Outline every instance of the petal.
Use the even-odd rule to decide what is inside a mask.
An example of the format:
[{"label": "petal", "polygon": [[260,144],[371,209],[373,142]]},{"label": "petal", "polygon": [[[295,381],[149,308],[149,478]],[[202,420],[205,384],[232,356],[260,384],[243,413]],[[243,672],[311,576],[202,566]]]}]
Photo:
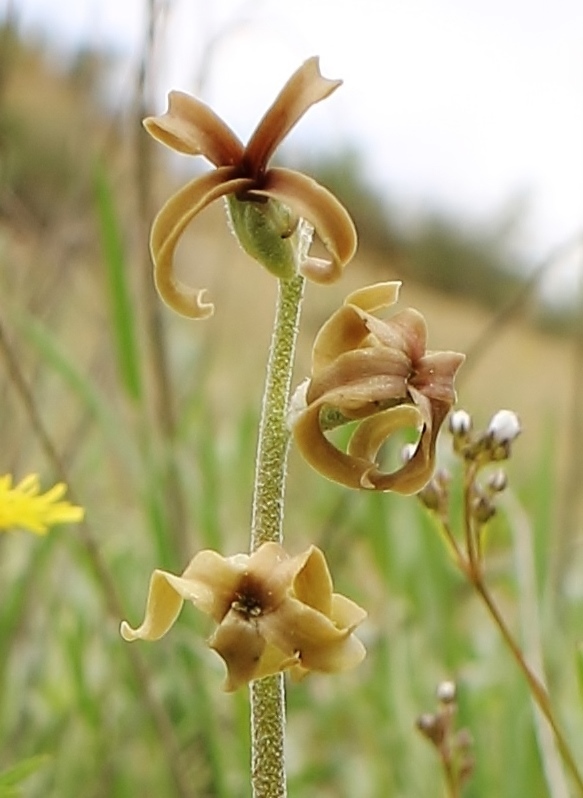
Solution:
[{"label": "petal", "polygon": [[331,257],[330,261],[321,259],[309,258],[299,265],[300,271],[308,278],[315,282],[326,284],[337,280],[341,275],[344,268],[354,255],[357,247],[357,235],[352,219],[342,204],[325,188],[309,177],[296,171],[280,168],[273,168],[268,170],[259,188],[253,190],[253,194],[268,196],[285,204],[298,216],[305,219],[312,225]]},{"label": "petal", "polygon": [[292,585],[293,596],[303,603],[322,613],[329,618],[332,610],[332,594],[333,582],[324,555],[318,547],[311,546],[305,554],[303,563],[294,577]]},{"label": "petal", "polygon": [[331,619],[337,627],[353,630],[367,617],[367,611],[345,596],[340,594],[334,593],[332,597]]},{"label": "petal", "polygon": [[173,262],[176,246],[187,225],[202,210],[220,196],[248,189],[252,181],[244,178],[236,178],[236,168],[224,166],[190,182],[171,197],[162,208],[155,219],[151,231],[150,246],[154,267],[154,274],[156,286],[161,297],[169,306],[182,315],[192,318],[200,319],[209,317],[213,312],[215,306],[202,300],[204,290],[191,289],[173,276]]},{"label": "petal", "polygon": [[298,653],[302,666],[312,670],[328,672],[340,671],[358,664],[364,656],[364,647],[351,633],[351,629],[340,629],[326,616],[294,598],[289,598],[278,611],[262,617],[258,621],[262,634],[266,640],[285,653],[291,655]]},{"label": "petal", "polygon": [[362,487],[383,491],[389,490],[407,495],[417,492],[422,489],[433,475],[436,437],[441,422],[437,425],[433,423],[429,402],[422,395],[416,395],[417,405],[403,405],[378,414],[361,422],[350,440],[348,450],[351,455],[374,462],[377,454],[383,444],[391,435],[400,430],[421,425],[421,435],[413,456],[399,469],[390,473],[381,472],[378,468],[370,469],[363,482]]},{"label": "petal", "polygon": [[344,305],[352,305],[369,313],[389,307],[397,302],[401,285],[401,281],[390,281],[374,284],[358,289],[347,296],[344,301]]},{"label": "petal", "polygon": [[343,81],[324,79],[319,71],[319,58],[311,57],[289,79],[256,128],[245,149],[245,162],[252,176],[258,176],[264,169],[272,154],[283,139],[311,106],[328,97]]},{"label": "petal", "polygon": [[231,166],[239,164],[243,156],[244,146],[229,127],[203,102],[183,92],[173,91],[168,94],[168,109],[163,115],[148,117],[142,122],[150,135],[173,150],[187,154],[196,155],[201,154],[216,166]]},{"label": "petal", "polygon": [[425,354],[427,334],[427,329],[425,320],[421,313],[412,308],[407,308],[385,321],[368,314],[365,318],[368,329],[381,345],[398,349],[406,353],[410,360],[414,363]]},{"label": "petal", "polygon": [[160,570],[155,570],[151,577],[144,621],[138,628],[133,628],[124,620],[121,625],[120,631],[123,638],[127,641],[141,639],[153,641],[162,637],[171,628],[178,616],[182,607],[183,599],[171,584],[168,578],[172,575]]},{"label": "petal", "polygon": [[[227,675],[224,685],[225,691],[232,691],[254,679],[263,653],[266,646],[266,642],[259,630],[256,622],[248,620],[238,612],[231,610],[217,629],[209,642],[210,648],[216,651],[223,659],[227,667]],[[282,653],[282,661],[287,659]]]},{"label": "petal", "polygon": [[317,377],[319,371],[328,366],[341,354],[361,347],[369,336],[369,330],[363,317],[354,307],[344,305],[335,312],[323,325],[316,336],[312,351],[312,376]]},{"label": "petal", "polygon": [[256,592],[260,592],[263,597],[263,605],[265,609],[272,609],[278,606],[284,600],[298,566],[296,559],[289,556],[280,545],[274,542],[265,542],[250,557],[246,576],[256,584]]},{"label": "petal", "polygon": [[317,471],[329,479],[343,485],[356,489],[361,489],[367,473],[374,467],[370,462],[344,453],[331,443],[322,431],[320,424],[320,403],[314,403],[307,408],[305,412],[299,415],[295,421],[292,431],[296,445],[305,460]]},{"label": "petal", "polygon": [[239,586],[249,566],[249,557],[242,554],[226,558],[212,550],[204,550],[197,553],[180,577],[168,573],[166,579],[183,599],[190,601],[200,610],[213,618],[216,622],[220,622],[228,611],[235,598]]},{"label": "petal", "polygon": [[[369,347],[350,351],[339,356],[331,365],[324,369],[311,380],[306,396],[308,404],[319,399],[342,410],[350,403],[351,407],[368,404],[392,398],[402,400],[407,398],[407,379],[411,370],[411,363],[399,349],[376,347]],[[337,400],[329,395],[333,390],[338,396]]]},{"label": "petal", "polygon": [[429,398],[452,404],[457,400],[453,382],[455,375],[465,359],[464,354],[448,351],[441,351],[427,354],[415,363],[415,373],[410,379],[410,384]]}]

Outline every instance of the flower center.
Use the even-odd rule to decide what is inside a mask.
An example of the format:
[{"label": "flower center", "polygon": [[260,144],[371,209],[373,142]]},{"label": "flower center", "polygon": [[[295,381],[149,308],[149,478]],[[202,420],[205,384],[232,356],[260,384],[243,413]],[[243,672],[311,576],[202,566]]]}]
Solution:
[{"label": "flower center", "polygon": [[254,618],[259,616],[263,613],[263,608],[261,603],[257,596],[247,593],[236,593],[235,598],[231,604],[231,608],[247,618]]}]

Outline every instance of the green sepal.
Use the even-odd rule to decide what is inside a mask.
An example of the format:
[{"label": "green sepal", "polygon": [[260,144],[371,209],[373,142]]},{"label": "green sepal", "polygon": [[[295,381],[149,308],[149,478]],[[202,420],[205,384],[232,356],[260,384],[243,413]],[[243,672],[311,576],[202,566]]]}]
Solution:
[{"label": "green sepal", "polygon": [[260,263],[277,278],[287,280],[295,276],[298,271],[298,240],[300,225],[299,220],[288,207],[270,198],[264,198],[239,200],[234,194],[226,197],[227,211],[231,228],[245,252]]}]

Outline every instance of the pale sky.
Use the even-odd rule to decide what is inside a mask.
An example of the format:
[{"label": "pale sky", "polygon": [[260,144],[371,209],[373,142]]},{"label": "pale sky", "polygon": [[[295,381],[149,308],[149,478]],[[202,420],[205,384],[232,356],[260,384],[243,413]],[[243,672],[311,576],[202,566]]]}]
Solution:
[{"label": "pale sky", "polygon": [[[317,137],[318,148],[335,147],[348,140],[358,141],[375,182],[411,216],[437,205],[470,220],[490,219],[514,198],[525,197],[529,208],[523,244],[534,261],[583,226],[583,8],[581,0],[345,0],[176,0],[168,2],[158,56],[159,72],[151,97],[155,112],[163,111],[170,88],[195,91],[200,77],[200,57],[206,45],[217,36],[208,76],[202,88],[203,98],[215,108],[244,140],[289,75],[307,57],[319,53],[324,76],[344,79],[344,84],[331,98],[308,113],[290,139],[290,145],[311,145]],[[53,0],[12,0],[25,30],[41,24],[66,45],[79,41],[123,47],[130,58],[142,50],[145,0],[78,0],[74,3],[58,3]]]}]

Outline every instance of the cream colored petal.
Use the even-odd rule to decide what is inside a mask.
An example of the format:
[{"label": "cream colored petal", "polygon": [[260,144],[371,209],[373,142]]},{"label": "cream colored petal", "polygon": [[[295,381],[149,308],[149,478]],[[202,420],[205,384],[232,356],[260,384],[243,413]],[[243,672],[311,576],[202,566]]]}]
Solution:
[{"label": "cream colored petal", "polygon": [[186,227],[197,214],[219,197],[248,189],[251,183],[248,179],[236,178],[236,168],[224,166],[190,182],[171,197],[162,208],[155,219],[151,230],[150,245],[154,268],[155,283],[162,299],[179,314],[200,320],[213,314],[214,306],[203,301],[204,290],[192,289],[176,278],[173,273],[173,262],[176,246]]},{"label": "cream colored petal", "polygon": [[332,609],[332,591],[333,585],[332,580],[325,557],[321,550],[312,545],[303,556],[303,560],[293,579],[292,586],[292,595],[304,604],[330,617]]},{"label": "cream colored petal", "polygon": [[197,553],[180,577],[168,573],[166,578],[180,596],[185,600],[191,601],[199,610],[212,617],[216,622],[220,622],[229,609],[236,596],[237,591],[242,579],[248,568],[249,559],[248,555],[238,555],[226,558],[212,550],[204,550]]},{"label": "cream colored petal", "polygon": [[253,677],[254,679],[258,679],[281,672],[290,668],[297,667],[299,662],[299,656],[297,653],[292,656],[287,656],[274,646],[267,643]]},{"label": "cream colored petal", "polygon": [[301,273],[309,279],[317,283],[328,284],[338,279],[347,263],[353,258],[357,247],[357,235],[352,219],[342,204],[329,191],[312,179],[298,172],[281,168],[274,168],[267,171],[259,187],[253,190],[253,194],[265,195],[281,202],[291,209],[293,213],[309,222],[313,227],[331,257],[331,260],[308,258],[298,265]]},{"label": "cream colored petal", "polygon": [[209,642],[210,648],[216,651],[223,659],[227,667],[227,676],[223,686],[226,691],[233,691],[255,678],[267,642],[259,631],[255,618],[250,620],[236,610],[231,610],[216,630]]},{"label": "cream colored petal", "polygon": [[339,628],[350,629],[351,631],[357,627],[367,616],[367,612],[356,603],[345,596],[340,594],[334,593],[332,596],[331,619]]},{"label": "cream colored petal", "polygon": [[256,128],[245,149],[245,161],[252,175],[258,175],[263,171],[275,149],[310,107],[329,96],[343,81],[324,79],[320,73],[318,57],[311,57],[289,79]]},{"label": "cream colored petal", "polygon": [[339,355],[359,348],[364,345],[369,336],[369,332],[365,319],[353,306],[342,306],[323,324],[316,336],[312,350],[312,378],[317,377],[320,371],[330,365]]},{"label": "cream colored petal", "polygon": [[401,281],[390,281],[373,284],[357,290],[348,295],[344,301],[344,305],[352,305],[369,313],[389,307],[397,302],[401,285]]},{"label": "cream colored petal", "polygon": [[289,598],[278,611],[265,616],[259,619],[261,632],[267,641],[283,652],[291,655],[297,652],[302,666],[312,670],[328,672],[340,671],[358,664],[364,656],[364,647],[351,633],[350,629],[339,629],[331,620],[321,613],[293,598]]},{"label": "cream colored petal", "polygon": [[127,641],[142,639],[152,641],[161,638],[172,627],[178,616],[183,604],[183,598],[175,589],[169,579],[172,575],[160,570],[155,570],[151,577],[144,620],[139,627],[133,628],[124,620],[121,625],[120,631],[123,638]]},{"label": "cream colored petal", "polygon": [[216,166],[231,166],[240,164],[244,151],[243,145],[229,127],[205,104],[194,97],[180,91],[171,91],[168,96],[168,109],[163,115],[148,117],[142,122],[150,135],[173,150],[186,154],[195,155],[201,154]]}]

